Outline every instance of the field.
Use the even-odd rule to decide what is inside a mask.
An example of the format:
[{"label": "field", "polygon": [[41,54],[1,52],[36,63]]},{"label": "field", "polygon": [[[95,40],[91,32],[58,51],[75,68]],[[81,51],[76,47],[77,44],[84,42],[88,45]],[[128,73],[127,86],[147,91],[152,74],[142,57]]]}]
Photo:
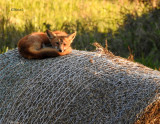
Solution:
[{"label": "field", "polygon": [[77,37],[72,45],[74,49],[93,51],[95,48],[92,44],[95,42],[100,42],[104,47],[106,39],[108,42],[109,50],[113,52],[116,55],[121,56],[127,58],[129,55],[128,45],[129,46],[134,56],[134,60],[145,65],[154,69],[160,69],[160,15],[160,9],[158,0],[156,4],[137,2],[131,2],[128,0],[76,0],[64,0],[66,1],[58,0],[27,0],[29,1],[21,0],[22,1],[14,0],[6,0],[4,1],[0,1],[0,53],[3,53],[10,49],[16,48],[18,40],[27,34],[34,32],[40,31],[45,32],[46,29],[55,30],[62,30],[68,33],[72,33],[73,31],[77,31]]}]

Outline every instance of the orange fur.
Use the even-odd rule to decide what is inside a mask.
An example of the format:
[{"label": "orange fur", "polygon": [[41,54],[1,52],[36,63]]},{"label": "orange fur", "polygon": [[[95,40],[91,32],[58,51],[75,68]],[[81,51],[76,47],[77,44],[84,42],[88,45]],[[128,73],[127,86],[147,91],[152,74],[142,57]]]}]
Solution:
[{"label": "orange fur", "polygon": [[[56,31],[52,32],[48,30],[47,29],[46,33],[40,32],[36,32],[28,35],[19,40],[18,45],[18,50],[21,55],[25,58],[30,59],[40,59],[52,57],[67,55],[67,54],[71,53],[72,49],[70,45],[71,45],[72,42],[76,35],[76,33],[70,34],[69,36],[66,32]],[[49,48],[48,46],[49,44]]]}]

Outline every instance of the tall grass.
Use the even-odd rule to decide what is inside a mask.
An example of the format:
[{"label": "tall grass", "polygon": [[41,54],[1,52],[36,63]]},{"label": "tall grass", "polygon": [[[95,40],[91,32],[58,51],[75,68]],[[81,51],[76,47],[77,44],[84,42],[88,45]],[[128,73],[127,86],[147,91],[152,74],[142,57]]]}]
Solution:
[{"label": "tall grass", "polygon": [[[143,63],[143,64],[153,68],[157,68],[160,67],[160,22],[160,13],[160,9],[157,8],[157,9],[150,10],[149,13],[144,13],[144,14],[140,16],[131,14],[126,15],[126,17],[124,23],[122,27],[118,29],[117,34],[114,35],[115,37],[114,39],[112,34],[112,36],[109,37],[110,44],[112,51],[116,51],[118,55],[120,55],[124,57],[127,57],[126,53],[128,52],[127,46],[130,46],[133,51],[135,56],[134,57],[136,61]],[[121,49],[116,49],[119,47]],[[122,48],[123,46],[123,50]]]},{"label": "tall grass", "polygon": [[[131,15],[134,17],[129,19],[134,22],[140,17],[147,13],[149,13],[152,7],[143,3],[131,2],[128,0],[119,0],[119,2],[115,0],[68,0],[63,1],[61,0],[28,0],[29,1],[23,0],[20,1],[16,0],[6,0],[4,1],[0,1],[0,53],[6,52],[8,48],[9,49],[15,48],[19,39],[25,35],[36,31],[40,31],[44,32],[46,29],[57,30],[62,30],[70,33],[76,30],[77,32],[77,36],[73,44],[73,48],[77,49],[86,50],[94,50],[94,48],[91,44],[96,41],[100,42],[103,45],[105,45],[105,40],[108,39],[109,48],[114,53],[121,56],[125,57],[129,55],[129,51],[123,50],[128,48],[128,44],[135,53],[140,44],[140,40],[136,39],[136,44],[132,39],[135,35],[132,36],[132,32],[138,32],[131,27],[127,31],[125,27],[128,24],[129,18],[126,16]],[[136,53],[135,60],[137,56],[137,61],[141,62],[144,64],[153,68],[157,68],[160,66],[159,62],[154,65],[154,59],[150,59],[150,65],[143,62],[147,56],[142,50],[138,50],[138,56]],[[160,39],[153,39],[153,43],[158,42],[156,41]],[[19,9],[19,11],[15,11],[14,9]],[[150,21],[154,23],[154,19]],[[141,24],[145,22],[140,21]],[[159,32],[159,29],[156,31]]]}]

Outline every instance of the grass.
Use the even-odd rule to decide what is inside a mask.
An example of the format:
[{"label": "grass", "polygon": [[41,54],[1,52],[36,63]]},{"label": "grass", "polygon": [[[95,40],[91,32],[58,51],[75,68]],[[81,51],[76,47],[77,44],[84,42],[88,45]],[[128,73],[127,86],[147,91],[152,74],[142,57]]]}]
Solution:
[{"label": "grass", "polygon": [[[120,55],[124,57],[127,57],[127,54],[124,54],[128,52],[127,46],[129,46],[133,52],[134,54],[135,61],[137,61],[152,68],[159,68],[160,66],[160,42],[160,17],[156,15],[160,15],[160,9],[154,9],[152,10],[151,10],[147,13],[142,14],[141,16],[135,15],[130,14],[126,15],[125,21],[124,22],[123,27],[119,28],[117,32],[119,32],[113,36],[115,36],[115,38],[114,39],[112,34],[110,38],[109,39],[110,43],[109,46],[111,46],[112,51],[116,51],[118,55]],[[118,46],[120,49],[117,50]],[[117,46],[115,45],[116,43],[117,45]],[[120,48],[124,47],[123,48],[123,49]]]},{"label": "grass", "polygon": [[[0,12],[2,16],[0,18],[0,53],[3,53],[10,49],[17,47],[17,43],[19,39],[28,34],[32,32],[39,31],[43,32],[47,29],[56,30],[62,30],[70,33],[76,30],[77,32],[77,36],[73,44],[73,48],[83,50],[87,50],[91,51],[96,48],[92,45],[96,40],[104,46],[107,39],[109,48],[114,54],[124,57],[128,57],[129,54],[128,47],[129,46],[133,52],[135,61],[142,63],[147,66],[154,68],[159,68],[160,66],[159,60],[160,60],[159,48],[160,32],[159,26],[160,22],[160,18],[155,14],[159,14],[159,8],[154,9],[148,4],[142,3],[130,2],[127,0],[123,0],[123,3],[115,0],[110,1],[108,0],[64,0],[66,1],[58,0],[33,0],[35,1],[27,0],[29,1],[21,0],[22,1],[14,0],[7,0],[3,1],[0,1]],[[20,9],[16,11],[12,9]]]}]

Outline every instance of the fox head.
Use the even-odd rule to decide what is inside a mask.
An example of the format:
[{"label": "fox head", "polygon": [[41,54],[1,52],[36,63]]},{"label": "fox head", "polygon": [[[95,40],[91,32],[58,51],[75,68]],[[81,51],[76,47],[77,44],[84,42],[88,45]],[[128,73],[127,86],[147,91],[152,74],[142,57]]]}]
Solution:
[{"label": "fox head", "polygon": [[47,30],[46,33],[50,41],[53,48],[57,49],[58,50],[56,51],[63,52],[68,48],[69,48],[76,35],[76,32],[73,33],[68,35],[64,32],[61,32],[57,34],[53,32],[52,32],[49,30]]}]

